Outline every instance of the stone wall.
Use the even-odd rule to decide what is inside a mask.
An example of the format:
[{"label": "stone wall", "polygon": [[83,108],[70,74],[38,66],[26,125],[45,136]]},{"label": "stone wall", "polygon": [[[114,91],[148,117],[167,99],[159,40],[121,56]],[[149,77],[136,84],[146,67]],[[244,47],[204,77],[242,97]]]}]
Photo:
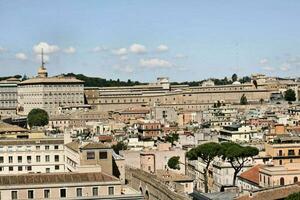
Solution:
[{"label": "stone wall", "polygon": [[139,191],[141,191],[145,198],[145,199],[154,200],[187,200],[191,199],[191,198],[184,194],[177,193],[174,191],[172,191],[165,185],[155,177],[155,175],[145,172],[139,169],[137,169],[126,167],[126,180],[130,186]]}]

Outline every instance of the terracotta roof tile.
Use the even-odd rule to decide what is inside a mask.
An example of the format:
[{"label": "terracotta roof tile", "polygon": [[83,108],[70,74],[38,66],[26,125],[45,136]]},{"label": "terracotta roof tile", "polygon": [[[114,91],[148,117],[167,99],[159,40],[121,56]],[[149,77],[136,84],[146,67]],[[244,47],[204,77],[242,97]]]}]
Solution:
[{"label": "terracotta roof tile", "polygon": [[257,185],[259,185],[259,169],[264,165],[259,164],[257,165],[256,165],[242,173],[241,173],[239,177],[245,180],[247,180]]}]

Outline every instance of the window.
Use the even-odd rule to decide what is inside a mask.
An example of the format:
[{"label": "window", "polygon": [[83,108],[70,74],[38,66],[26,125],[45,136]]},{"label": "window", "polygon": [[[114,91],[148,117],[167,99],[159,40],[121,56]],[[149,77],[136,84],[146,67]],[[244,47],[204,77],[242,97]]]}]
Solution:
[{"label": "window", "polygon": [[27,171],[32,171],[32,166],[27,166]]},{"label": "window", "polygon": [[18,163],[22,163],[22,156],[18,156]]},{"label": "window", "polygon": [[11,198],[12,200],[16,200],[18,197],[18,192],[16,191],[12,191],[11,194]]},{"label": "window", "polygon": [[36,146],[36,150],[40,150],[40,146]]},{"label": "window", "polygon": [[99,158],[102,159],[107,159],[107,152],[105,151],[106,152],[102,151],[104,152],[99,152]]},{"label": "window", "polygon": [[13,157],[11,156],[9,156],[9,163],[13,163]]},{"label": "window", "polygon": [[114,195],[114,187],[108,187],[108,191],[109,195]]},{"label": "window", "polygon": [[0,167],[0,171],[3,171],[3,167]]},{"label": "window", "polygon": [[76,191],[77,197],[81,197],[82,195],[82,188],[77,188]]},{"label": "window", "polygon": [[40,156],[36,156],[36,162],[40,162],[41,158]]},{"label": "window", "polygon": [[27,156],[27,162],[30,163],[31,163],[31,156]]},{"label": "window", "polygon": [[98,196],[98,187],[93,187],[92,190],[93,196]]},{"label": "window", "polygon": [[60,197],[62,198],[66,198],[67,194],[66,193],[66,189],[60,189]]},{"label": "window", "polygon": [[50,173],[50,168],[46,168],[46,173]]},{"label": "window", "polygon": [[295,154],[294,150],[288,150],[288,155],[295,155]]},{"label": "window", "polygon": [[283,186],[284,184],[284,178],[282,176],[280,179],[280,185]]},{"label": "window", "polygon": [[48,162],[50,162],[50,156],[48,155],[45,156],[45,161]]},{"label": "window", "polygon": [[22,166],[18,166],[18,171],[22,171]]},{"label": "window", "polygon": [[60,166],[59,168],[59,165],[55,165],[55,170],[59,170]]},{"label": "window", "polygon": [[282,150],[279,150],[279,156],[280,156],[284,155],[282,154]]},{"label": "window", "polygon": [[59,162],[59,155],[55,155],[55,162]]},{"label": "window", "polygon": [[95,152],[93,151],[88,151],[87,154],[87,160],[91,160],[95,159]]},{"label": "window", "polygon": [[294,183],[297,183],[298,181],[298,177],[294,177]]},{"label": "window", "polygon": [[34,199],[34,191],[32,190],[28,190],[28,199]]},{"label": "window", "polygon": [[279,165],[282,165],[282,160],[279,160]]},{"label": "window", "polygon": [[45,150],[49,150],[49,145],[47,145],[46,147],[45,145]]},{"label": "window", "polygon": [[58,150],[56,149],[59,149],[59,147],[60,146],[56,145],[55,144],[54,149]]},{"label": "window", "polygon": [[9,166],[9,171],[13,171],[13,167],[11,166]]},{"label": "window", "polygon": [[3,163],[4,161],[4,157],[2,155],[0,158],[0,163]]},{"label": "window", "polygon": [[50,198],[50,190],[49,189],[45,189],[44,192],[44,198]]}]

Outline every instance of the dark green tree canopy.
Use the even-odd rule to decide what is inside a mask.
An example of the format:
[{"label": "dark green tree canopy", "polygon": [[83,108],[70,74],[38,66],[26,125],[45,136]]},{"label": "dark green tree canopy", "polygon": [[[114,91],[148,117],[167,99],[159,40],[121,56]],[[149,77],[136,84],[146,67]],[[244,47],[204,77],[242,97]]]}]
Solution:
[{"label": "dark green tree canopy", "polygon": [[240,104],[243,105],[247,105],[248,103],[247,96],[246,98],[245,94],[243,94],[240,100]]},{"label": "dark green tree canopy", "polygon": [[300,198],[300,192],[295,193],[291,194],[286,198],[284,199],[286,200],[299,200]]},{"label": "dark green tree canopy", "polygon": [[49,118],[48,114],[45,110],[37,108],[35,108],[30,111],[27,117],[27,122],[30,127],[37,126],[44,126],[48,124],[49,120]]},{"label": "dark green tree canopy", "polygon": [[232,81],[234,82],[238,80],[238,77],[236,73],[235,72],[232,76]]},{"label": "dark green tree canopy", "polygon": [[174,156],[172,157],[168,160],[168,164],[167,162],[169,168],[173,169],[180,170],[180,163],[179,161],[180,157],[178,156]]},{"label": "dark green tree canopy", "polygon": [[127,148],[127,146],[124,142],[120,141],[121,142],[116,143],[118,144],[112,145],[112,147],[115,152],[115,153],[119,154],[120,151],[128,149]]},{"label": "dark green tree canopy", "polygon": [[219,154],[223,159],[228,161],[231,165],[234,170],[235,170],[233,180],[233,185],[235,185],[237,175],[244,166],[248,158],[258,155],[259,151],[257,148],[249,146],[242,146],[238,144],[230,142],[226,142],[221,144],[221,148],[219,152]]},{"label": "dark green tree canopy", "polygon": [[177,142],[179,138],[179,134],[175,133],[171,134],[170,134],[166,136],[166,141],[170,142],[173,146],[175,141],[176,142]]},{"label": "dark green tree canopy", "polygon": [[284,99],[287,101],[296,101],[296,95],[294,90],[290,89],[288,89],[284,94]]}]

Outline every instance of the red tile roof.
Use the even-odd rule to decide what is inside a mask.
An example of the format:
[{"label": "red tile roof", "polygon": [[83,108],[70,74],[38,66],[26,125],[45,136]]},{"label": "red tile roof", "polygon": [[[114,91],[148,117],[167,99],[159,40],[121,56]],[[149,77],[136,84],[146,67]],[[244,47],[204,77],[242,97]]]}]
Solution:
[{"label": "red tile roof", "polygon": [[259,185],[259,169],[264,165],[259,164],[257,165],[256,165],[242,173],[241,173],[239,177],[243,179],[251,182],[257,185]]}]

